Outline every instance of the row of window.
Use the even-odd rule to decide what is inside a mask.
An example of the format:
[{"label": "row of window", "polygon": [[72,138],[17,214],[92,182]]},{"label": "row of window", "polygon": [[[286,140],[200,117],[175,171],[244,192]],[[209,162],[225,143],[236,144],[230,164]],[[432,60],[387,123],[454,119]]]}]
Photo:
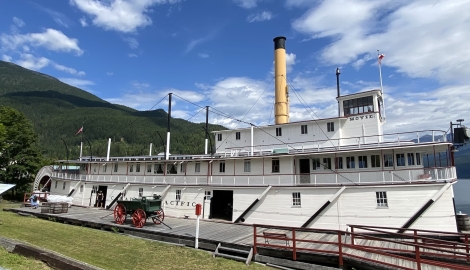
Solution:
[{"label": "row of window", "polygon": [[[332,132],[335,130],[334,126],[334,122],[328,122],[327,125],[327,132]],[[301,130],[301,134],[306,135],[304,134],[308,134],[308,126],[306,125],[302,125],[300,126]],[[276,130],[276,136],[278,137],[282,136],[282,129],[281,127],[277,127]],[[235,132],[235,138],[236,140],[240,140],[241,138],[241,132]],[[222,141],[222,134],[217,134],[217,141]]]},{"label": "row of window", "polygon": [[[376,197],[377,207],[381,208],[388,207],[387,195],[385,191],[380,191],[376,192]],[[292,195],[292,206],[301,206],[301,193],[299,192],[293,192]]]},{"label": "row of window", "polygon": [[[341,169],[368,168],[377,168],[381,167],[380,155],[370,155],[370,165],[368,157],[369,156],[363,155],[361,156],[356,156],[342,157],[338,157],[334,158],[335,169]],[[395,160],[394,159],[392,154],[384,154],[383,159],[384,160],[383,167],[394,167],[394,161],[396,162],[396,166],[408,166],[421,165],[421,153],[405,153],[398,153]],[[317,170],[322,167],[325,169],[332,169],[332,158],[323,158],[323,164],[319,158],[312,158],[312,166],[313,170]],[[357,157],[357,163],[355,162]]]},{"label": "row of window", "polygon": [[357,98],[356,99],[348,100],[343,101],[343,105],[344,115],[345,116],[364,113],[371,112],[373,112],[373,99],[372,95],[367,97]]}]

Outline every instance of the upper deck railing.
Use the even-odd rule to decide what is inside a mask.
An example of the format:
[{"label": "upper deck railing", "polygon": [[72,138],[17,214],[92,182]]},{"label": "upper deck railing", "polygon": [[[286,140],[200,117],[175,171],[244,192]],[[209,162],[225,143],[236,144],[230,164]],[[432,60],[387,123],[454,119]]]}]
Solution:
[{"label": "upper deck railing", "polygon": [[[447,132],[440,130],[426,130],[420,131],[407,132],[365,136],[332,139],[292,142],[250,146],[250,145],[227,147],[222,151],[216,153],[226,157],[249,156],[263,156],[283,153],[288,154],[318,152],[339,151],[361,149],[366,149],[384,147],[402,146],[414,144],[418,144],[428,142],[447,142]],[[425,135],[429,135],[430,138],[424,142],[420,138]]]},{"label": "upper deck railing", "polygon": [[53,172],[52,177],[57,180],[63,180],[86,181],[108,183],[160,184],[183,185],[202,185],[225,186],[300,186],[345,185],[397,184],[402,183],[420,183],[442,181],[452,181],[456,179],[456,174],[455,167],[424,168],[397,170],[393,170],[343,172],[337,173],[333,172],[323,173],[297,174],[244,175],[215,175],[211,176],[203,175],[161,175],[157,176],[135,175],[118,175],[70,174],[57,172]]}]

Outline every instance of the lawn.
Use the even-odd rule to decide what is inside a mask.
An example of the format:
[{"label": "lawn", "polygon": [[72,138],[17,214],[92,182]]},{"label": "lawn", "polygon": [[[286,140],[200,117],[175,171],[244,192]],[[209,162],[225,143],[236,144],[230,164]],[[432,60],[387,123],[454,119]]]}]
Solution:
[{"label": "lawn", "polygon": [[267,269],[263,265],[253,264],[248,267],[243,263],[221,258],[213,258],[210,253],[199,250],[135,238],[111,232],[107,232],[89,228],[63,224],[32,217],[26,217],[3,211],[2,208],[11,206],[4,204],[0,204],[0,236],[25,242],[51,250],[90,264],[106,269],[238,269],[242,268],[257,269]]},{"label": "lawn", "polygon": [[15,254],[10,253],[2,247],[0,247],[0,269],[23,270],[35,269],[36,270],[47,270],[52,269],[43,262],[28,258]]}]

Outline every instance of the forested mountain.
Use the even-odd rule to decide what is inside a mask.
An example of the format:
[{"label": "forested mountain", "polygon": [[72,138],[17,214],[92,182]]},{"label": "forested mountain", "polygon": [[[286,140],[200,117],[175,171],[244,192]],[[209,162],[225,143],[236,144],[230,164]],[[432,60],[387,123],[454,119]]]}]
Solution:
[{"label": "forested mountain", "polygon": [[[78,88],[66,84],[53,77],[38,72],[32,71],[8,62],[0,61],[0,104],[14,108],[25,114],[27,118],[31,120],[35,131],[39,136],[39,146],[44,156],[52,158],[66,158],[66,149],[62,139],[67,143],[69,159],[76,159],[79,155],[80,136],[74,136],[84,121],[84,155],[106,156],[108,138],[112,138],[111,156],[149,154],[149,143],[154,143],[154,155],[163,151],[164,147],[157,131],[163,138],[163,142],[166,143],[167,113],[162,109],[151,111],[139,111],[120,105],[112,104]],[[204,152],[204,144],[205,132],[203,128],[204,123],[197,124],[181,119],[172,119],[171,124],[172,131],[170,152],[174,154],[181,153],[190,153],[195,154]],[[227,129],[219,125],[209,125],[209,131]],[[87,141],[91,143],[91,152]]]}]

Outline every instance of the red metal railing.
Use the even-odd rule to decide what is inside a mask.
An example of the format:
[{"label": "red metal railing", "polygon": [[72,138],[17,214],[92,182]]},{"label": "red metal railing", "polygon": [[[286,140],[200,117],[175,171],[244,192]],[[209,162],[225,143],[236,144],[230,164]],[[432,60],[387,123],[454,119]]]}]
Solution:
[{"label": "red metal railing", "polygon": [[[255,255],[260,247],[265,247],[292,250],[292,259],[297,260],[298,252],[302,251],[323,254],[334,254],[338,256],[338,266],[344,266],[344,258],[353,258],[402,269],[421,269],[421,265],[427,265],[457,269],[470,269],[469,234],[463,233],[453,233],[427,230],[405,229],[413,233],[394,233],[402,228],[362,226],[358,225],[349,225],[351,232],[332,230],[274,226],[254,224],[254,243],[253,245]],[[413,267],[404,266],[395,260],[384,261],[391,258],[408,261]],[[380,255],[374,259],[364,256],[363,252]],[[445,237],[460,239],[465,243],[441,239]],[[383,243],[389,243],[392,247],[382,247]],[[315,240],[315,234],[323,234]],[[356,243],[358,239],[367,240]],[[346,241],[349,236],[351,241]],[[265,240],[260,242],[259,239]]]}]

